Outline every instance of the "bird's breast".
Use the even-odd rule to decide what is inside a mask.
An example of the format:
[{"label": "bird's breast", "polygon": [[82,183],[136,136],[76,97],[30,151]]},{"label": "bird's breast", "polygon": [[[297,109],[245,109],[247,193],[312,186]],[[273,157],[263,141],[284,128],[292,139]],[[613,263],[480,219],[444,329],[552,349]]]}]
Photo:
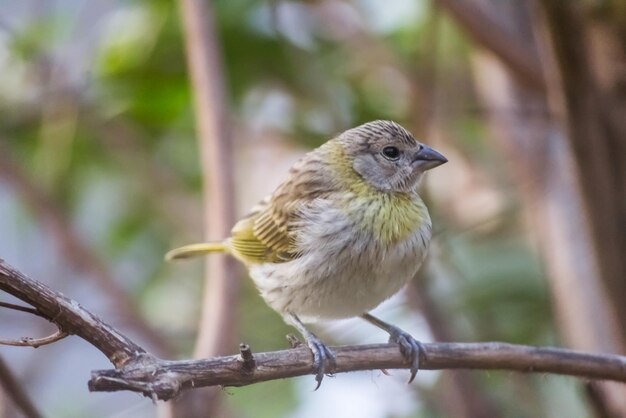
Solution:
[{"label": "bird's breast", "polygon": [[431,233],[431,225],[427,210],[421,201],[400,200],[384,197],[376,201],[365,200],[357,195],[338,203],[338,199],[322,199],[305,214],[298,225],[297,244],[300,254],[297,259],[284,263],[267,263],[251,268],[251,275],[268,304],[278,311],[295,313],[305,321],[321,318],[340,318],[354,316],[370,310],[397,292],[413,277],[423,260],[429,244]]},{"label": "bird's breast", "polygon": [[384,245],[392,245],[409,239],[411,234],[419,230],[422,225],[426,224],[430,225],[430,218],[427,210],[421,199],[416,195],[377,193],[370,193],[365,195],[355,195],[353,199],[349,200],[345,206],[346,218],[353,221],[355,229],[367,231],[372,235],[372,239],[379,241]]}]

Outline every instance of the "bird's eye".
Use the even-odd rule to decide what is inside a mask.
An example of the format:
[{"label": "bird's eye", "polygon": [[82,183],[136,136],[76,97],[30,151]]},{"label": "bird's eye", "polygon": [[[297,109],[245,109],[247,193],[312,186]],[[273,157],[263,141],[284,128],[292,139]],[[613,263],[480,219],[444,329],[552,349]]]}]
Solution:
[{"label": "bird's eye", "polygon": [[400,155],[400,150],[396,147],[392,146],[388,146],[382,149],[382,155],[386,158],[390,160],[396,160],[398,159]]}]

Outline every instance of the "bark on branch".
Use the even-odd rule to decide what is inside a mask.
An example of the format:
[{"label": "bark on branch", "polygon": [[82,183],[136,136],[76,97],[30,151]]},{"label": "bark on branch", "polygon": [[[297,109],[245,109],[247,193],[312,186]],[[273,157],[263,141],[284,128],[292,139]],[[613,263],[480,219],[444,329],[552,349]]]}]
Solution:
[{"label": "bark on branch", "polygon": [[[246,345],[241,345],[241,355],[197,360],[171,361],[158,359],[72,300],[19,272],[0,259],[0,289],[32,305],[40,315],[57,325],[61,331],[81,337],[107,356],[117,369],[94,371],[88,387],[93,391],[107,391],[128,390],[142,393],[154,399],[168,400],[178,395],[182,390],[207,386],[242,386],[264,381],[304,375],[313,373],[312,356],[308,348],[303,346],[281,351],[253,354]],[[550,373],[575,376],[590,379],[599,379],[626,382],[626,357],[615,355],[600,355],[556,348],[534,347],[491,342],[493,343],[441,343],[425,344],[420,367],[425,370],[442,369],[462,369],[503,370]],[[361,370],[400,369],[410,367],[394,344],[334,347],[337,373]]]},{"label": "bark on branch", "polygon": [[[147,358],[118,370],[94,371],[88,387],[93,391],[108,391],[127,390],[140,392],[147,396],[170,400],[181,390],[206,386],[242,386],[265,381],[313,374],[311,351],[305,345],[294,349],[254,354],[254,367],[248,367],[241,355],[211,358],[203,360],[169,361]],[[626,382],[626,357],[614,355],[596,355],[564,349],[536,347],[491,342],[487,343],[439,343],[423,344],[425,354],[420,364],[422,370],[457,369],[505,370],[549,373],[576,376],[591,379],[604,379]],[[332,347],[337,361],[336,373],[364,370],[393,369],[402,369],[410,367],[395,344]]]},{"label": "bark on branch", "polygon": [[29,304],[37,310],[41,316],[53,323],[62,331],[79,336],[104,353],[115,367],[121,367],[133,358],[146,351],[112,327],[85,309],[77,302],[71,299],[39,282],[29,278],[0,259],[0,289],[16,297]]}]

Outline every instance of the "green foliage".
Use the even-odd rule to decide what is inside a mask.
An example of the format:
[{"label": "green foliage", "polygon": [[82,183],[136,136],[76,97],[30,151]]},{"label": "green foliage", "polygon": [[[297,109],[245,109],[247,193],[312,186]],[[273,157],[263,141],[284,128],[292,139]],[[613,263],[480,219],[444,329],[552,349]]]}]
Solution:
[{"label": "green foliage", "polygon": [[550,338],[552,327],[547,290],[535,258],[527,249],[525,242],[516,237],[496,237],[480,240],[474,239],[470,240],[456,239],[452,243],[452,254],[457,270],[462,274],[464,279],[458,290],[457,299],[452,308],[455,315],[466,315],[476,328],[475,334],[481,341],[500,340],[514,343],[539,345],[553,343]]},{"label": "green foliage", "polygon": [[[7,35],[6,60],[0,53],[0,64],[13,69],[22,89],[19,95],[0,95],[0,138],[22,170],[54,200],[89,245],[125,280],[123,284],[152,322],[171,336],[183,356],[191,352],[200,305],[202,271],[200,263],[164,267],[162,254],[177,243],[200,239],[202,201],[200,171],[190,86],[178,11],[170,0],[139,0],[114,4],[113,12],[86,24],[66,9],[34,17]],[[333,29],[317,2],[302,1],[212,0],[224,66],[230,118],[236,133],[255,131],[249,127],[260,124],[263,132],[312,148],[340,130],[373,119],[389,118],[430,133],[424,124],[430,110],[452,143],[448,144],[485,176],[509,206],[516,206],[515,193],[502,184],[511,174],[496,162],[500,155],[485,138],[486,129],[473,92],[469,42],[440,11],[423,2],[413,17],[377,30],[365,16],[364,2],[324,2],[346,20]],[[440,262],[449,277],[436,278],[431,290],[434,303],[441,308],[456,337],[467,340],[499,340],[528,344],[545,344],[557,341],[544,275],[519,225],[519,210],[503,212],[500,229],[460,233],[465,226],[451,216],[437,217],[447,233],[436,241],[443,249]],[[502,406],[504,416],[560,416],[554,405],[570,405],[574,416],[581,397],[572,381],[519,377],[513,374],[477,374],[480,388]],[[262,302],[250,281],[244,281],[239,307],[239,335],[255,352],[286,348],[285,334],[294,331]],[[254,417],[292,416],[299,395],[291,379],[229,390],[228,403],[239,415]],[[267,116],[261,110],[270,94],[279,94],[288,104],[276,115]],[[67,50],[81,44],[82,30],[97,40],[90,50],[75,58]],[[418,405],[414,416],[443,417],[426,404]],[[236,138],[236,155],[244,154],[246,145],[260,138]],[[84,71],[66,79],[63,75],[86,61],[90,63]],[[243,193],[253,193],[245,179],[238,180]],[[56,408],[73,414],[72,400],[68,395],[65,408]],[[49,61],[58,66],[54,78],[47,73]],[[12,90],[6,79],[0,82],[0,92]],[[258,173],[271,179],[285,173]],[[525,387],[524,397],[513,396],[520,387]],[[458,200],[472,198],[470,192]]]},{"label": "green foliage", "polygon": [[227,389],[226,391],[229,395],[227,399],[229,405],[242,416],[258,418],[272,418],[276,417],[289,416],[290,411],[294,410],[297,404],[292,383],[287,380],[278,380],[265,383],[261,385],[254,385],[237,388]]}]

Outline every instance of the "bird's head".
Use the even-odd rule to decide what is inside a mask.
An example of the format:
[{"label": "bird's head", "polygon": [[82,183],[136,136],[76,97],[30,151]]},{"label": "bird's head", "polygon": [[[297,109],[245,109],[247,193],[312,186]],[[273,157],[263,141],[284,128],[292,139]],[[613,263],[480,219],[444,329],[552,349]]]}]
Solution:
[{"label": "bird's head", "polygon": [[397,123],[390,121],[379,120],[370,122],[344,132],[336,139],[341,143],[346,156],[351,160],[353,169],[358,173],[363,180],[373,187],[384,192],[409,192],[415,189],[425,171],[446,163],[447,159],[440,153],[416,140],[410,133]]}]

